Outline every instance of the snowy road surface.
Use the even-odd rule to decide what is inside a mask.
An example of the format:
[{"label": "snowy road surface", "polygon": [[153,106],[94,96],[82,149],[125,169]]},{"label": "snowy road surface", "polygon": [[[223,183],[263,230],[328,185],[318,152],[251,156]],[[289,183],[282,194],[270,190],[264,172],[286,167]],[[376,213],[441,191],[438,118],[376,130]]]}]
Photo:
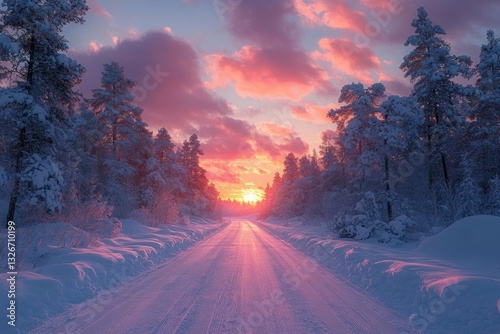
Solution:
[{"label": "snowy road surface", "polygon": [[90,333],[267,333],[382,333],[386,334],[412,332],[407,320],[397,316],[383,305],[353,287],[290,246],[279,240],[248,220],[234,220],[227,227],[124,287],[116,290],[104,307],[94,306],[95,312],[88,311],[88,306],[75,316],[73,312],[52,319],[31,333],[63,333],[67,332]]}]

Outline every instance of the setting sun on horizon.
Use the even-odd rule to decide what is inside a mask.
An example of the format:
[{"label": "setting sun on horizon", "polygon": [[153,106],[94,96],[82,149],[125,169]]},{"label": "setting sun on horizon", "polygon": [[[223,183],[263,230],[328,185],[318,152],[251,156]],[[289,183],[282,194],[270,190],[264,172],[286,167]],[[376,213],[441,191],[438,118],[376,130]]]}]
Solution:
[{"label": "setting sun on horizon", "polygon": [[245,203],[255,203],[259,202],[263,199],[263,195],[261,190],[257,189],[246,189],[242,191],[242,196],[244,204]]}]

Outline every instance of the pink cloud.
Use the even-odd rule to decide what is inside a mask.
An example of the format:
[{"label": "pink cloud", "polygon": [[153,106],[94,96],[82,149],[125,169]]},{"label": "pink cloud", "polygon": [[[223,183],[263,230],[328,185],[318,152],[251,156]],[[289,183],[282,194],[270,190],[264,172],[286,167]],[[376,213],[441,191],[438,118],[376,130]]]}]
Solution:
[{"label": "pink cloud", "polygon": [[379,29],[378,33],[371,35],[369,29],[365,26],[362,32],[364,37],[359,39],[369,43],[377,41],[403,44],[407,37],[414,32],[410,25],[412,20],[416,17],[416,11],[418,7],[423,6],[427,9],[430,18],[433,22],[442,26],[457,46],[462,50],[463,44],[472,36],[476,38],[483,38],[487,29],[500,29],[500,22],[497,15],[500,10],[500,3],[489,0],[477,0],[472,3],[467,0],[443,0],[439,1],[429,0],[422,0],[418,2],[407,0],[363,0],[361,4],[365,6],[366,19],[373,27],[378,25]]},{"label": "pink cloud", "polygon": [[315,57],[319,59],[327,60],[338,70],[362,81],[372,81],[370,75],[372,71],[382,71],[381,62],[372,50],[366,47],[360,47],[352,41],[348,39],[332,39],[324,38],[319,41],[319,45],[323,52],[316,52]]},{"label": "pink cloud", "polygon": [[260,98],[286,98],[297,101],[307,94],[314,92],[322,94],[333,91],[333,87],[329,82],[326,74],[313,64],[305,52],[289,48],[261,48],[253,46],[246,46],[231,57],[220,55],[213,55],[208,57],[209,71],[212,75],[212,88],[223,87],[231,83],[235,84],[236,91],[242,96],[248,96]]},{"label": "pink cloud", "polygon": [[100,87],[101,72],[103,64],[115,61],[125,68],[125,75],[136,81],[138,86],[134,91],[136,95],[138,104],[145,110],[143,117],[148,124],[155,128],[166,126],[170,129],[183,129],[189,133],[196,126],[222,116],[230,115],[232,111],[226,101],[214,95],[205,88],[201,79],[198,55],[188,42],[162,31],[152,31],[140,36],[136,39],[127,39],[119,42],[113,47],[102,47],[94,52],[90,53],[81,52],[73,53],[72,57],[82,63],[87,69],[81,89],[87,97],[92,89]]},{"label": "pink cloud", "polygon": [[263,155],[273,159],[280,158],[284,151],[291,151],[298,154],[308,151],[308,145],[292,129],[273,123],[265,123],[261,126],[257,127],[244,120],[240,120],[230,117],[223,117],[214,122],[200,126],[198,133],[204,139],[203,148],[208,158],[217,158],[225,160],[232,160],[252,158],[257,154]]},{"label": "pink cloud", "polygon": [[424,6],[427,10],[432,21],[442,26],[446,31],[455,53],[466,53],[477,59],[479,45],[470,45],[470,40],[483,40],[487,29],[500,30],[500,21],[497,16],[500,11],[500,2],[488,0],[480,0],[472,2],[465,0],[421,0],[417,2],[410,0],[363,0],[356,2],[349,0],[293,0],[296,10],[306,23],[319,26],[326,26],[340,30],[358,45],[368,48],[376,43],[392,43],[403,45],[407,37],[413,33],[413,28],[409,25],[416,15],[416,11],[419,6]]},{"label": "pink cloud", "polygon": [[309,55],[300,45],[300,27],[291,19],[296,13],[292,0],[256,0],[254,1],[242,1],[236,7],[227,13],[227,28],[233,37],[239,41],[250,44],[243,47],[237,52],[232,55],[215,54],[207,57],[209,71],[212,76],[211,87],[215,88],[233,84],[238,94],[244,97],[290,99],[297,101],[307,94],[314,92],[320,94],[331,94],[334,90],[326,73],[317,67]]},{"label": "pink cloud", "polygon": [[282,137],[290,136],[293,132],[294,133],[292,129],[288,127],[280,125],[275,123],[268,122],[264,122],[260,124],[260,126],[265,133],[275,136]]},{"label": "pink cloud", "polygon": [[239,185],[244,182],[242,178],[240,173],[234,170],[233,166],[226,163],[222,163],[216,160],[214,161],[204,161],[209,164],[207,165],[208,171],[208,176],[211,181],[216,182],[220,182]]},{"label": "pink cloud", "polygon": [[309,145],[305,142],[299,137],[293,133],[284,138],[282,138],[280,143],[275,143],[273,139],[269,135],[261,133],[255,133],[255,134],[253,139],[256,145],[258,155],[259,154],[267,155],[274,160],[281,162],[283,156],[290,152],[298,155],[302,155],[308,153],[309,149]]},{"label": "pink cloud", "polygon": [[[161,31],[153,31],[140,36],[136,39],[126,39],[111,47],[102,47],[92,52],[72,52],[71,56],[83,64],[87,70],[80,88],[85,96],[89,97],[91,90],[100,86],[102,64],[115,61],[125,68],[125,75],[136,81],[141,90],[135,92],[138,105],[144,109],[143,119],[153,128],[165,127],[177,137],[187,137],[195,131],[201,139],[207,159],[219,159],[224,161],[241,158],[248,158],[260,154],[273,158],[280,155],[284,148],[301,152],[308,146],[293,132],[288,133],[286,138],[274,138],[247,121],[234,118],[231,106],[224,100],[207,90],[201,80],[198,55],[186,41]],[[253,114],[259,110],[248,110]]]},{"label": "pink cloud", "polygon": [[228,13],[227,22],[228,31],[237,39],[254,43],[263,46],[286,46],[295,45],[297,38],[300,34],[299,28],[295,23],[290,20],[290,16],[296,14],[291,0],[254,0],[252,1],[239,1],[238,5]]},{"label": "pink cloud", "polygon": [[256,131],[255,127],[248,122],[230,117],[223,117],[214,122],[212,122],[201,125],[198,131],[199,136],[205,139],[203,147],[207,157],[215,157],[226,160],[231,160],[243,158],[251,158],[255,152],[251,143],[251,139]]},{"label": "pink cloud", "polygon": [[323,124],[326,122],[331,122],[331,120],[326,116],[329,110],[339,107],[335,104],[330,104],[326,106],[323,106],[311,103],[303,103],[298,105],[293,105],[290,107],[292,116],[298,119],[314,123]]},{"label": "pink cloud", "polygon": [[311,1],[303,0],[294,0],[295,6],[298,13],[309,22],[318,25],[322,25],[337,29],[347,29],[360,32],[365,28],[367,21],[364,13],[353,9],[346,0],[315,0]]},{"label": "pink cloud", "polygon": [[103,45],[98,44],[96,41],[92,41],[90,42],[89,43],[89,48],[91,52],[98,52],[102,46]]},{"label": "pink cloud", "polygon": [[99,0],[88,0],[87,3],[89,7],[90,11],[90,13],[94,13],[100,16],[102,16],[110,20],[114,19],[110,12],[104,9],[100,3]]}]

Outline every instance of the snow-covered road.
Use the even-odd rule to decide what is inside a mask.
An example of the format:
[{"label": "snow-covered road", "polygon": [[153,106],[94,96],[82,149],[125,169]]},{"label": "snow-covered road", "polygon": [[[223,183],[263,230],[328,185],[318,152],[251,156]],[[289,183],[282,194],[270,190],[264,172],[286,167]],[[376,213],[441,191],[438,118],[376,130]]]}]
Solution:
[{"label": "snow-covered road", "polygon": [[234,220],[226,228],[114,292],[104,307],[83,307],[81,313],[69,312],[53,319],[36,329],[32,333],[181,333],[345,333],[398,333],[413,332],[406,321],[369,296],[357,290],[314,261],[268,233],[253,222],[246,220]]}]

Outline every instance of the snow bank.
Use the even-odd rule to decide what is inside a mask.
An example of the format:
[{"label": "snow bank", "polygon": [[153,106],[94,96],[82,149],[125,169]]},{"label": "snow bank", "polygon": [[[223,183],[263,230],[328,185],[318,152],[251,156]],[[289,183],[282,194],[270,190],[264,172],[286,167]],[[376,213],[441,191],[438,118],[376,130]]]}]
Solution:
[{"label": "snow bank", "polygon": [[[104,233],[116,237],[97,239],[87,232],[66,224],[41,224],[17,229],[19,272],[16,283],[17,287],[16,302],[18,312],[15,331],[2,320],[0,327],[0,333],[24,333],[50,317],[62,312],[72,305],[79,304],[97,296],[102,292],[114,289],[143,272],[152,268],[166,259],[187,248],[226,225],[192,217],[189,226],[175,226],[147,227],[133,220],[109,221],[104,227]],[[0,276],[0,291],[8,291],[6,276],[3,272]],[[7,269],[5,254],[0,253],[0,266]],[[0,249],[5,250],[6,246],[2,244]],[[120,227],[121,233],[116,235]]]},{"label": "snow bank", "polygon": [[453,224],[442,232],[423,241],[418,247],[416,251],[422,254],[429,255],[454,262],[460,263],[465,262],[475,265],[482,264],[486,266],[491,265],[495,265],[500,269],[500,218],[492,216],[475,216],[463,219]]},{"label": "snow bank", "polygon": [[307,227],[289,223],[287,227],[262,222],[261,226],[277,236],[287,241],[300,250],[314,257],[317,261],[330,268],[353,284],[367,291],[398,312],[408,317],[410,324],[418,331],[425,333],[500,333],[500,270],[499,233],[500,217],[475,216],[459,221],[435,236],[427,239],[419,246],[408,244],[391,247],[375,243],[344,240],[334,240],[325,236],[327,232],[326,227],[321,231],[317,227],[313,233]]}]

